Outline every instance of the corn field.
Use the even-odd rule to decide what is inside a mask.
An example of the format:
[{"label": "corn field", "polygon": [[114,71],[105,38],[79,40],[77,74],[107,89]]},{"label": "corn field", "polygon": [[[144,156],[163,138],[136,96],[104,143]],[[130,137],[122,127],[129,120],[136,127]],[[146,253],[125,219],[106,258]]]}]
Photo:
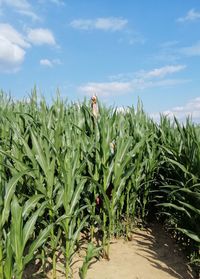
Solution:
[{"label": "corn field", "polygon": [[[110,241],[114,238],[123,237],[128,240],[135,226],[139,223],[144,224],[150,220],[159,221],[185,248],[190,261],[198,270],[200,259],[200,127],[188,119],[184,125],[176,120],[170,121],[167,117],[161,116],[159,124],[148,117],[139,102],[136,109],[132,106],[120,113],[114,108],[108,108],[98,103],[98,112],[93,112],[89,100],[78,104],[65,102],[58,96],[49,106],[43,98],[38,99],[35,90],[28,101],[14,101],[2,92],[0,96],[0,256],[0,279],[23,278],[25,269],[38,258],[45,273],[45,259],[50,257],[52,262],[53,278],[56,279],[57,252],[61,251],[65,260],[65,278],[72,278],[72,265],[75,252],[79,249],[83,234],[88,237],[88,247],[86,256],[80,269],[80,278],[85,278],[89,261],[99,253],[104,257],[109,258]],[[100,245],[94,240],[100,238]]]}]

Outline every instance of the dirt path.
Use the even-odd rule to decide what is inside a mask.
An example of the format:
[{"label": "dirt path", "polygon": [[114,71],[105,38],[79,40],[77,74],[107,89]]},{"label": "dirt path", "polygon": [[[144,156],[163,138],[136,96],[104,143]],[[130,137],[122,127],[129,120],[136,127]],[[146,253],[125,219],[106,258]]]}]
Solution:
[{"label": "dirt path", "polygon": [[[101,260],[92,264],[87,274],[87,279],[192,279],[194,278],[186,264],[186,260],[175,243],[159,225],[152,225],[149,229],[143,230],[137,230],[133,235],[133,240],[129,242],[125,241],[122,239],[116,240],[111,244],[110,251],[110,261]],[[73,266],[74,275],[73,279],[80,279],[78,273],[78,269],[81,264],[81,260]],[[60,263],[58,263],[58,269],[60,269],[57,273],[57,279],[63,279],[66,277],[59,267]],[[47,278],[53,278],[50,270],[47,277],[43,277],[40,273],[35,277],[24,277],[27,278],[38,278],[36,279]]]},{"label": "dirt path", "polygon": [[125,242],[122,240],[118,240],[111,245],[110,262],[103,260],[94,264],[88,272],[87,279],[153,279],[182,279],[189,279],[193,278],[188,269],[185,260],[174,243],[173,242],[160,227],[152,227],[154,228],[144,231],[139,231],[135,233],[131,242]]}]

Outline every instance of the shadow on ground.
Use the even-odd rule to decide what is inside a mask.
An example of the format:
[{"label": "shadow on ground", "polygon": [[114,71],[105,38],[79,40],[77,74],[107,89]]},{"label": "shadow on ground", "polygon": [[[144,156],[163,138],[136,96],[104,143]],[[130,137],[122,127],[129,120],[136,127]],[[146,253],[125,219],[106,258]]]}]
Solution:
[{"label": "shadow on ground", "polygon": [[174,239],[171,239],[164,230],[159,224],[152,224],[145,233],[140,231],[134,233],[134,240],[136,244],[138,251],[137,253],[140,255],[142,254],[154,268],[162,270],[167,273],[173,277],[180,279],[190,279],[195,278],[187,264],[187,260],[184,256],[182,251],[181,251],[179,246],[175,243]]}]

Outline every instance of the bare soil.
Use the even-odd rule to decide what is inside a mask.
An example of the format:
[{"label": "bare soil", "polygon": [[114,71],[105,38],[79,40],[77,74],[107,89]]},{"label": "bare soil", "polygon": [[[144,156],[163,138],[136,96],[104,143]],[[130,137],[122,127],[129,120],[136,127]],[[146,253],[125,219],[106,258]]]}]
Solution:
[{"label": "bare soil", "polygon": [[[110,247],[110,261],[102,259],[100,261],[94,260],[89,269],[87,275],[87,279],[193,279],[195,278],[187,264],[187,261],[179,247],[175,242],[175,241],[168,236],[161,226],[157,225],[154,225],[147,229],[143,230],[137,229],[134,233],[131,241],[124,241],[123,239],[113,240]],[[78,270],[81,265],[81,259],[76,258],[73,268],[73,279],[79,279]],[[61,279],[65,278],[61,261],[58,264],[57,278]],[[26,276],[25,278],[50,278],[52,274],[50,270],[46,276],[44,277],[41,274],[33,277]]]}]

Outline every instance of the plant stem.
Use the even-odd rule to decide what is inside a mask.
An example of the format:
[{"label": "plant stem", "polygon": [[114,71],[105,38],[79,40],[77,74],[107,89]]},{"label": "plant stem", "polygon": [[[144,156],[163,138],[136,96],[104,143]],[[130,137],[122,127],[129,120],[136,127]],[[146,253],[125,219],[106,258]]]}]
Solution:
[{"label": "plant stem", "polygon": [[56,257],[55,248],[53,251],[53,279],[57,278],[56,277]]},{"label": "plant stem", "polygon": [[[52,256],[52,263],[53,269],[52,274],[53,272],[52,277],[54,279],[56,279],[56,258],[54,241],[54,227],[52,227],[51,232],[51,246],[53,255]],[[51,223],[53,223],[53,215],[51,209],[49,212]]]},{"label": "plant stem", "polygon": [[2,240],[2,230],[0,227],[0,278],[4,279],[2,278],[4,278],[3,271],[3,256],[2,245],[3,247]]},{"label": "plant stem", "polygon": [[17,272],[16,279],[22,279],[23,271],[23,265],[22,258],[19,263],[18,261],[17,268]]},{"label": "plant stem", "polygon": [[69,220],[67,217],[66,222],[66,247],[65,255],[66,263],[66,279],[70,278],[70,246],[69,231]]}]

